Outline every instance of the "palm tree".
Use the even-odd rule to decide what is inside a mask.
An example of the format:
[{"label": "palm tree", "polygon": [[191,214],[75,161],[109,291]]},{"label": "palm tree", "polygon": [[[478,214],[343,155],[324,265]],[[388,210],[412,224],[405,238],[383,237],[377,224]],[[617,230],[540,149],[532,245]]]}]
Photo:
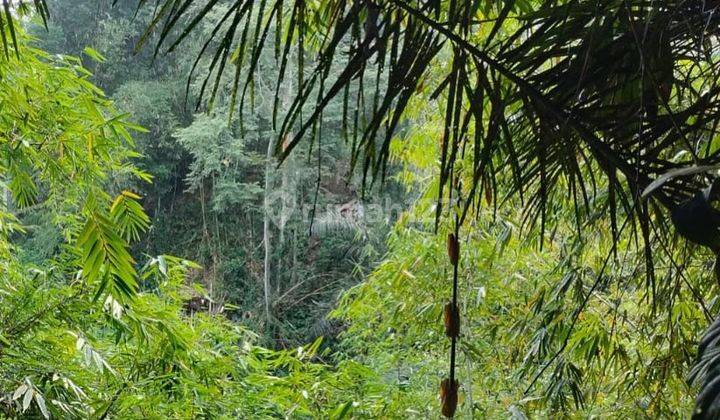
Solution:
[{"label": "palm tree", "polygon": [[[657,1],[626,0],[562,1],[505,0],[501,2],[442,0],[271,0],[161,0],[154,2],[139,0],[139,7],[155,6],[154,18],[139,43],[154,39],[156,53],[176,50],[213,9],[225,11],[201,51],[208,59],[202,91],[211,104],[228,66],[234,74],[233,105],[247,106],[259,57],[265,48],[274,48],[279,65],[278,90],[286,78],[296,77],[297,93],[284,117],[276,119],[278,139],[294,131],[291,143],[276,142],[275,155],[284,159],[300,141],[314,141],[324,109],[334,100],[343,101],[343,116],[353,149],[352,168],[358,167],[367,183],[385,177],[390,143],[400,129],[411,98],[420,95],[443,105],[444,131],[441,142],[438,204],[451,195],[461,158],[471,152],[472,164],[463,173],[471,180],[461,221],[483,192],[496,203],[508,197],[519,197],[525,205],[528,220],[545,232],[554,200],[566,194],[573,199],[579,224],[590,222],[591,207],[604,206],[616,238],[630,234],[642,237],[648,284],[654,298],[653,244],[671,234],[668,214],[678,223],[704,224],[709,238],[686,237],[705,246],[718,239],[718,221],[683,216],[693,198],[707,202],[710,196],[699,193],[720,163],[720,149],[716,140],[720,114],[718,0]],[[697,402],[702,416],[720,412],[719,373],[716,368],[720,350],[712,334],[702,350],[695,378],[704,388]],[[288,74],[288,57],[293,49],[301,59],[297,74]],[[48,15],[43,0],[33,2],[43,19]],[[372,99],[366,98],[360,86],[375,87]],[[692,226],[675,226],[681,234],[694,230]],[[368,112],[367,118],[357,118],[360,108]],[[6,11],[14,2],[2,0]]]}]

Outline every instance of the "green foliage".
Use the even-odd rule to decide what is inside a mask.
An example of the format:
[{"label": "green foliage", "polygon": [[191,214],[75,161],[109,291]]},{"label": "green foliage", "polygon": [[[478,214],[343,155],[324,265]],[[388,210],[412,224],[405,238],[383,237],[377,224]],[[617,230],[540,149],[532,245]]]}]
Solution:
[{"label": "green foliage", "polygon": [[[253,97],[254,108],[243,110],[243,124],[227,117],[233,107],[233,74],[224,74],[219,83],[213,113],[197,113],[194,108],[205,78],[190,74],[197,53],[227,10],[220,4],[198,26],[181,51],[154,58],[152,49],[136,49],[135,43],[152,16],[151,11],[142,7],[135,16],[136,4],[102,2],[90,4],[81,0],[50,0],[54,23],[46,30],[39,28],[35,31],[42,46],[53,52],[78,54],[93,72],[92,78],[132,120],[148,129],[133,135],[140,155],[134,162],[142,170],[153,175],[153,184],[124,177],[113,178],[117,192],[128,189],[137,192],[153,224],[131,248],[131,255],[140,261],[143,254],[173,254],[202,263],[202,268],[190,273],[192,280],[202,282],[215,302],[233,309],[229,316],[255,329],[264,328],[259,317],[265,256],[262,245],[265,197],[270,202],[270,272],[277,333],[271,338],[277,347],[293,346],[330,333],[323,318],[343,288],[358,283],[383,252],[385,236],[393,217],[345,221],[333,209],[347,203],[362,203],[359,183],[349,170],[350,151],[339,116],[343,106],[338,102],[330,104],[323,122],[321,141],[298,148],[292,159],[280,169],[266,159],[268,144],[274,142],[278,133],[272,123],[275,97],[280,101],[278,111],[283,113],[297,87],[297,81],[291,79],[278,91],[270,82],[278,72],[278,63],[269,51],[259,56],[256,65],[259,80],[247,89],[247,98]],[[38,238],[53,232],[42,215],[30,210],[26,217],[34,221],[26,252],[28,260],[36,258],[48,245]],[[382,193],[365,199],[366,204],[398,203],[404,194],[390,182]],[[289,54],[286,69],[294,72],[297,66],[297,53]],[[250,62],[240,60],[239,66],[246,71]],[[205,57],[197,64],[204,67],[212,58]],[[271,190],[264,191],[266,177]],[[248,29],[248,36],[254,32],[254,26]],[[271,170],[265,175],[266,162]]]},{"label": "green foliage", "polygon": [[[587,417],[685,417],[691,409],[695,389],[684,380],[692,365],[697,339],[718,307],[716,287],[705,254],[697,255],[698,262],[690,263],[691,253],[667,250],[672,245],[658,241],[657,246],[667,251],[649,266],[631,234],[626,240],[614,241],[613,229],[630,229],[626,223],[615,228],[603,213],[610,197],[601,194],[591,207],[587,224],[577,226],[573,201],[556,201],[552,233],[539,249],[541,228],[527,224],[522,203],[512,200],[495,210],[490,196],[470,207],[466,225],[461,229],[460,306],[462,315],[457,376],[461,384],[459,414],[462,418]],[[349,325],[341,337],[339,358],[362,363],[385,379],[387,415],[407,412],[421,418],[435,416],[439,411],[438,391],[440,380],[447,375],[449,344],[442,329],[442,310],[452,291],[452,268],[445,253],[445,236],[452,231],[452,216],[463,211],[462,201],[449,208],[437,233],[435,229],[436,164],[427,158],[428,151],[440,146],[433,141],[438,125],[435,117],[425,115],[426,104],[412,104],[420,117],[408,136],[414,140],[392,149],[393,156],[407,168],[398,175],[421,192],[418,202],[403,215],[390,236],[388,255],[365,282],[349,290],[333,315]],[[462,176],[454,196],[467,197],[469,182]],[[662,282],[650,283],[647,273],[651,268]]]},{"label": "green foliage", "polygon": [[[47,46],[81,53],[100,74],[96,79],[148,132],[137,132],[139,156],[127,130],[135,130],[87,79],[91,76],[78,60],[23,47],[21,58],[3,60],[0,102],[8,111],[0,117],[0,162],[7,193],[0,217],[2,263],[0,353],[1,408],[6,416],[215,418],[433,418],[439,413],[438,387],[447,370],[448,341],[441,330],[442,309],[452,289],[444,239],[453,217],[462,218],[460,284],[462,322],[457,375],[461,385],[459,415],[467,418],[584,417],[682,417],[690,411],[694,389],[685,382],[699,334],[720,305],[703,255],[675,238],[658,204],[671,207],[700,182],[689,177],[661,185],[658,202],[640,202],[639,191],[667,168],[716,159],[714,132],[716,89],[706,70],[714,66],[713,43],[695,43],[686,23],[660,6],[602,1],[590,13],[583,2],[507,2],[470,9],[468,4],[437,2],[435,18],[400,0],[381,5],[294,2],[290,11],[264,4],[253,12],[233,1],[159,8],[154,16],[122,4],[88,27],[94,8],[68,0],[58,31],[46,36]],[[365,180],[351,180],[352,168],[361,165],[363,174],[393,174],[390,164],[403,167],[395,178],[419,198],[389,235],[389,252],[376,268],[386,222],[340,219],[331,211],[321,212],[310,227],[302,213],[263,214],[263,205],[292,210],[292,205],[352,203]],[[227,35],[214,56],[170,55],[151,68],[152,50],[132,55],[136,42],[157,41],[174,49],[180,41],[197,53],[216,30]],[[232,319],[187,309],[187,301],[201,295],[229,303]],[[265,261],[270,268],[273,328],[258,320]],[[672,52],[691,51],[700,63],[669,59],[655,32],[656,26],[670,30]],[[319,322],[342,290],[373,268],[369,278],[345,292],[331,324]],[[211,91],[207,114],[191,114],[182,99],[187,86],[190,104]],[[649,23],[645,39],[632,43],[633,20]],[[705,10],[671,5],[694,23]],[[276,172],[266,150],[288,157]],[[327,333],[331,339],[297,347],[295,342]],[[290,350],[274,351],[255,346],[271,339]],[[197,64],[211,70],[205,75],[183,79]],[[271,336],[254,336],[241,323],[271,331]],[[169,251],[203,262],[203,267],[165,254]],[[672,79],[655,91],[649,78]],[[690,149],[680,132],[698,136]],[[138,167],[158,175],[153,186]],[[262,236],[260,227],[271,217],[272,226]],[[161,31],[137,32],[148,23]],[[196,279],[209,289],[186,287]],[[315,140],[299,144],[304,133]]]},{"label": "green foliage", "polygon": [[[134,288],[132,259],[126,248],[128,244],[108,220],[111,216],[108,196],[101,184],[108,176],[128,176],[147,180],[148,176],[128,163],[136,154],[131,149],[133,142],[127,130],[135,127],[127,123],[110,105],[98,89],[86,80],[88,73],[74,57],[50,56],[38,50],[25,47],[20,49],[22,59],[6,59],[0,65],[6,81],[0,93],[0,103],[4,110],[0,123],[0,134],[5,140],[0,151],[2,155],[4,179],[12,202],[5,202],[7,210],[17,207],[20,211],[34,204],[47,209],[60,229],[67,245],[77,242],[77,266],[83,268],[86,280],[101,293],[110,278],[114,284],[113,293],[123,292],[128,297]],[[64,259],[71,258],[74,247],[69,247],[59,256]]]},{"label": "green foliage", "polygon": [[140,200],[139,196],[129,191],[122,191],[113,202],[110,211],[110,216],[120,232],[120,236],[127,241],[139,241],[141,232],[145,231],[149,226],[150,220],[137,200]]},{"label": "green foliage", "polygon": [[[0,414],[10,418],[174,418],[221,417],[266,418],[282,416],[314,418],[331,409],[342,415],[348,414],[347,395],[335,392],[353,385],[368,372],[357,368],[338,373],[321,363],[320,339],[309,346],[278,352],[256,347],[257,336],[224,318],[204,313],[188,313],[183,304],[198,292],[186,286],[188,274],[201,268],[196,264],[171,256],[157,256],[139,268],[130,252],[130,241],[137,241],[151,225],[137,195],[120,187],[131,179],[147,182],[150,177],[132,164],[137,157],[128,130],[138,128],[119,115],[99,89],[86,80],[89,74],[75,57],[52,56],[26,46],[26,37],[16,29],[21,58],[0,58],[4,83],[0,85],[0,103],[4,111],[0,119],[0,169],[7,195],[0,208],[0,380]],[[36,222],[48,217],[56,224],[58,245],[27,254],[20,246],[34,243],[41,238],[27,241],[21,218],[25,213]]]},{"label": "green foliage", "polygon": [[192,124],[175,132],[175,136],[179,145],[185,148],[193,158],[186,180],[189,191],[197,191],[204,182],[211,180],[213,188],[213,192],[210,203],[214,211],[221,214],[239,205],[256,202],[263,192],[257,182],[246,183],[241,181],[243,174],[249,171],[253,166],[257,167],[263,161],[260,156],[247,151],[244,143],[250,140],[249,136],[244,138],[236,138],[228,126],[226,118],[221,116],[211,117],[202,114],[196,116]]}]

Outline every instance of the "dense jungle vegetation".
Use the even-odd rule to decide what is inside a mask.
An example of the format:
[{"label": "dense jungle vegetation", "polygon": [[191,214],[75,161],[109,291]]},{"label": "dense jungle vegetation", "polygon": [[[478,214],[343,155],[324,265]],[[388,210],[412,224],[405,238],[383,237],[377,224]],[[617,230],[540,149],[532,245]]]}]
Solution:
[{"label": "dense jungle vegetation", "polygon": [[550,0],[348,0],[1,0],[0,23],[0,418],[322,418],[720,418],[720,250],[720,81],[720,1]]}]

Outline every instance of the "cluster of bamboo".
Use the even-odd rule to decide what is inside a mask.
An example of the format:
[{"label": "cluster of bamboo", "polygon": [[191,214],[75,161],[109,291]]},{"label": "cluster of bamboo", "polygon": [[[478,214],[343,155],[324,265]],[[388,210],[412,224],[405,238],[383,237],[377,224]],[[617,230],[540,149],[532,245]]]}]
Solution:
[{"label": "cluster of bamboo", "polygon": [[458,389],[459,385],[455,375],[456,345],[460,330],[460,321],[459,310],[457,302],[458,269],[459,257],[459,243],[456,234],[450,233],[447,240],[448,255],[453,268],[453,291],[452,300],[447,303],[444,308],[445,335],[451,339],[450,368],[450,377],[442,380],[440,392],[441,402],[441,411],[442,415],[452,419],[456,410],[458,399]]}]

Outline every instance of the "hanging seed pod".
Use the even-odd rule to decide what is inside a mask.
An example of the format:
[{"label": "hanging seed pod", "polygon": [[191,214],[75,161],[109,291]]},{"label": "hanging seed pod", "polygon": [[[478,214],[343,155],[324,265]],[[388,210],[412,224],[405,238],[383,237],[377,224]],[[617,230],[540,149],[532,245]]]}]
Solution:
[{"label": "hanging seed pod", "polygon": [[458,382],[456,379],[451,387],[450,378],[444,378],[441,383],[440,395],[441,399],[441,411],[442,415],[448,418],[453,418],[457,407],[458,395]]},{"label": "hanging seed pod", "polygon": [[456,338],[459,336],[460,328],[460,322],[459,311],[458,307],[451,302],[447,302],[444,308],[444,315],[445,333],[447,337],[452,338]]},{"label": "hanging seed pod", "polygon": [[490,181],[488,181],[486,177],[483,180],[483,187],[486,203],[489,207],[492,203],[493,197],[493,192],[492,190]]},{"label": "hanging seed pod", "polygon": [[454,234],[450,233],[447,239],[447,243],[448,255],[451,263],[455,266],[458,264],[459,254],[459,244]]}]

